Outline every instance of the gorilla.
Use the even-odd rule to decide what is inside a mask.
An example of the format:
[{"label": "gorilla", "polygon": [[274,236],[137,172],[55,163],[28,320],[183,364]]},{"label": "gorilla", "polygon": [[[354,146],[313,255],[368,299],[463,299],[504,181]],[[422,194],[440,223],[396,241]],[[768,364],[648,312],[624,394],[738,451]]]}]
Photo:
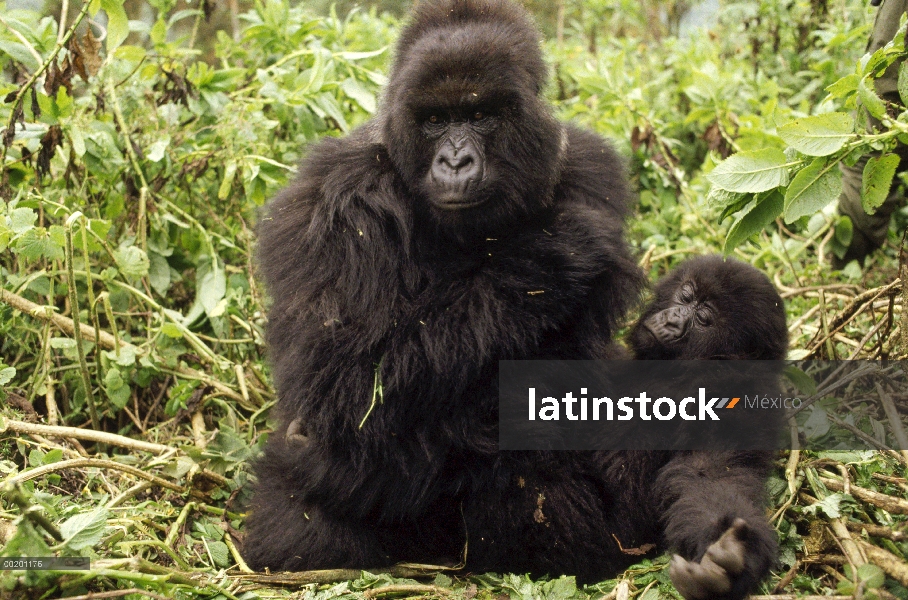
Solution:
[{"label": "gorilla", "polygon": [[685,261],[656,284],[654,300],[645,310],[630,334],[630,342],[635,359],[664,360],[719,359],[784,360],[788,345],[788,334],[783,301],[765,274],[745,263],[717,256],[705,256]]},{"label": "gorilla", "polygon": [[[273,376],[279,399],[274,412],[277,423],[255,468],[257,481],[244,541],[244,558],[253,569],[292,570],[383,567],[399,562],[459,565],[469,570],[575,575],[582,582],[603,580],[640,559],[633,550],[651,543],[676,549],[696,566],[712,544],[743,529],[735,519],[758,523],[762,467],[737,457],[623,452],[498,452],[498,360],[622,358],[627,354],[612,338],[620,319],[639,297],[644,281],[623,234],[631,200],[621,159],[599,136],[558,122],[541,94],[547,77],[538,34],[523,8],[507,0],[422,0],[401,33],[381,109],[373,120],[343,139],[325,139],[311,149],[296,180],[270,202],[258,228],[260,270],[272,298],[267,334]],[[741,598],[766,571],[772,549],[748,545],[745,576],[733,578],[727,598]],[[664,484],[665,496],[653,486],[657,475]]]},{"label": "gorilla", "polygon": [[[789,344],[783,300],[765,274],[745,263],[717,256],[704,256],[685,261],[657,283],[654,298],[630,333],[630,343],[635,359],[660,360],[688,360],[725,359],[783,361]],[[675,554],[670,565],[670,576],[678,591],[689,600],[720,596],[752,586],[767,572],[776,554],[775,536],[764,518],[752,511],[752,507],[743,507],[727,530],[704,553],[694,552],[700,563]],[[745,462],[751,477],[749,484],[738,486],[739,498],[760,498],[759,486],[771,467],[772,452],[735,453],[729,458]],[[780,362],[761,370],[751,369],[753,378],[778,377]],[[669,514],[667,524],[670,537],[674,528],[679,539],[685,538],[684,530],[694,524],[673,523],[673,515]],[[657,488],[669,481],[668,470],[662,470]],[[674,486],[676,495],[683,495],[687,488]],[[674,386],[688,387],[674,380]]]}]

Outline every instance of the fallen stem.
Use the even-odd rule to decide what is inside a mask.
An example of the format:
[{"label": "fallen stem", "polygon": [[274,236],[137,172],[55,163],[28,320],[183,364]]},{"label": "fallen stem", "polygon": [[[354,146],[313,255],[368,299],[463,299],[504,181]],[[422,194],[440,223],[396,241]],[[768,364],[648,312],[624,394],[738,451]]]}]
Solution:
[{"label": "fallen stem", "polygon": [[117,470],[152,482],[167,489],[181,493],[186,491],[183,487],[151,474],[145,472],[135,467],[109,460],[85,458],[80,458],[61,461],[24,471],[5,480],[3,484],[16,484],[38,478],[47,474],[72,468],[79,468],[84,467]]},{"label": "fallen stem", "polygon": [[119,435],[95,430],[63,426],[44,425],[6,419],[0,416],[0,433],[11,431],[22,434],[34,434],[53,437],[72,438],[107,444],[132,450],[150,452],[156,454],[170,452],[174,449],[165,445],[142,441]]}]

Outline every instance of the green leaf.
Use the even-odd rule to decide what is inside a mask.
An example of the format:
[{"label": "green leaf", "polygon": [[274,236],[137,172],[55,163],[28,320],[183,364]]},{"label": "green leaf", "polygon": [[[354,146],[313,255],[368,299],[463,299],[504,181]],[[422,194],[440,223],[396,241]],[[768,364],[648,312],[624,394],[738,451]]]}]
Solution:
[{"label": "green leaf", "polygon": [[787,162],[785,155],[782,151],[774,148],[769,148],[756,151],[739,153],[730,157],[718,165],[706,176],[709,181],[725,190],[733,192],[753,193],[770,190],[788,183]]},{"label": "green leaf", "polygon": [[894,176],[901,157],[891,153],[878,157],[872,157],[868,160],[863,172],[862,181],[861,200],[863,208],[871,216],[885,201],[889,194]]},{"label": "green leaf", "polygon": [[376,100],[375,95],[366,88],[362,83],[353,78],[349,78],[342,83],[341,88],[346,95],[354,100],[365,110],[371,114],[375,112],[376,108]]},{"label": "green leaf", "polygon": [[792,365],[788,365],[783,372],[785,377],[795,385],[799,392],[809,396],[815,394],[817,389],[816,383],[812,377],[808,375],[801,369]]},{"label": "green leaf", "polygon": [[0,385],[6,385],[15,377],[16,373],[16,369],[12,367],[7,367],[0,369]]},{"label": "green leaf", "polygon": [[881,98],[867,84],[868,80],[865,78],[860,81],[858,85],[858,95],[862,104],[873,117],[879,119],[883,117],[886,113],[885,105]]},{"label": "green leaf", "polygon": [[343,131],[348,131],[348,125],[338,104],[336,99],[331,95],[327,93],[320,93],[315,99],[315,103],[322,108],[324,112],[336,122],[338,127]]},{"label": "green leaf", "polygon": [[70,518],[60,525],[60,532],[64,539],[64,543],[70,550],[79,550],[92,547],[100,541],[105,528],[108,515],[106,507],[101,506],[89,512],[81,513]]},{"label": "green leaf", "polygon": [[176,339],[183,337],[183,334],[180,328],[173,323],[169,322],[164,324],[161,328],[161,332],[168,337]]},{"label": "green leaf", "polygon": [[64,250],[65,237],[62,226],[53,226],[49,228],[37,227],[26,230],[16,241],[15,250],[25,258],[34,260],[43,257],[49,260],[62,260],[64,256]]},{"label": "green leaf", "polygon": [[897,87],[903,106],[908,106],[908,61],[903,61],[899,67],[898,82]]},{"label": "green leaf", "polygon": [[81,129],[75,125],[71,125],[68,130],[73,150],[79,158],[83,157],[86,151],[85,141]]},{"label": "green leaf", "polygon": [[847,248],[853,238],[853,233],[854,229],[852,220],[848,216],[843,216],[838,219],[834,226],[835,234],[835,240],[844,247]]},{"label": "green leaf", "polygon": [[216,256],[214,259],[204,260],[199,266],[197,270],[197,298],[204,309],[206,314],[211,314],[214,310],[218,303],[226,295],[226,275],[223,263]]},{"label": "green leaf", "polygon": [[859,75],[852,73],[838,80],[826,88],[833,98],[840,98],[855,92],[861,79]]},{"label": "green leaf", "polygon": [[724,208],[738,203],[745,198],[745,195],[740,193],[727,191],[717,186],[710,187],[707,197],[707,201],[710,207],[719,208]]},{"label": "green leaf", "polygon": [[10,223],[9,228],[16,234],[22,234],[27,230],[32,228],[37,221],[38,215],[32,208],[16,208],[11,211],[9,215]]},{"label": "green leaf", "polygon": [[166,149],[170,143],[170,136],[165,136],[165,137],[153,143],[150,147],[146,157],[153,162],[159,162],[164,157]]},{"label": "green leaf", "polygon": [[757,234],[782,213],[784,205],[784,198],[780,192],[775,191],[765,197],[755,199],[745,207],[741,214],[734,222],[729,230],[723,252],[727,255],[742,242]]},{"label": "green leaf", "polygon": [[804,511],[815,515],[819,509],[830,518],[837,518],[842,515],[840,505],[844,497],[844,495],[840,493],[836,493],[828,496],[821,501],[813,504],[804,508]]},{"label": "green leaf", "polygon": [[217,567],[224,568],[230,566],[229,557],[229,550],[226,544],[220,541],[205,541],[212,559]]},{"label": "green leaf", "polygon": [[152,288],[161,296],[165,296],[171,284],[171,269],[169,264],[165,257],[156,252],[150,250],[148,253],[150,263],[149,270],[149,282]]},{"label": "green leaf", "polygon": [[803,154],[817,157],[830,155],[838,151],[854,134],[854,121],[848,113],[835,112],[795,120],[779,128],[778,133],[783,140]]},{"label": "green leaf", "polygon": [[346,60],[356,60],[374,57],[382,54],[387,50],[387,46],[380,49],[372,51],[358,52],[340,52],[339,55],[342,58]]},{"label": "green leaf", "polygon": [[138,63],[144,59],[147,55],[146,50],[139,46],[130,45],[117,48],[114,54],[116,58]]},{"label": "green leaf", "polygon": [[106,46],[108,52],[110,53],[123,43],[129,33],[128,18],[123,6],[125,0],[101,0],[101,6],[108,16]]},{"label": "green leaf", "polygon": [[860,263],[856,260],[852,260],[841,270],[842,274],[848,278],[848,279],[857,280],[861,279],[863,275],[862,269]]},{"label": "green leaf", "polygon": [[231,190],[235,177],[237,169],[237,161],[232,159],[226,163],[224,175],[218,191],[218,199],[223,200],[227,198]]},{"label": "green leaf", "polygon": [[817,159],[798,173],[792,181],[786,192],[785,198],[784,217],[785,223],[790,223],[806,215],[811,215],[822,209],[830,202],[838,198],[842,191],[842,175],[837,167],[838,161],[828,161],[824,159]]},{"label": "green leaf", "polygon": [[121,247],[113,252],[119,271],[130,278],[138,279],[147,275],[149,270],[150,264],[149,258],[145,252],[136,246]]},{"label": "green leaf", "polygon": [[123,377],[119,369],[112,367],[106,372],[104,380],[104,388],[107,395],[111,402],[118,410],[124,408],[127,404],[131,396],[131,391],[130,387]]},{"label": "green leaf", "polygon": [[824,409],[814,404],[810,409],[810,415],[804,424],[800,429],[808,439],[815,439],[823,436],[830,430],[830,422]]},{"label": "green leaf", "polygon": [[885,582],[885,573],[879,566],[872,564],[864,564],[857,567],[857,574],[858,578],[865,583],[865,588],[873,589],[881,587]]}]

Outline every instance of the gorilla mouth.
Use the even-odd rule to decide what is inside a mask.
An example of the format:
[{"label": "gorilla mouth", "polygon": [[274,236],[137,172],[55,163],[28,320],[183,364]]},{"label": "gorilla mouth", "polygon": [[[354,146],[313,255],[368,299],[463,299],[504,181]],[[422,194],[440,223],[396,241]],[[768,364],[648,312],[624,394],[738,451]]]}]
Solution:
[{"label": "gorilla mouth", "polygon": [[434,199],[431,203],[439,209],[453,211],[466,209],[480,206],[486,202],[486,199],[474,200],[464,200],[462,195],[452,195]]},{"label": "gorilla mouth", "polygon": [[428,178],[430,187],[429,200],[437,209],[453,211],[477,207],[484,204],[488,201],[488,194],[479,194],[477,188],[482,181],[482,177],[475,177],[454,182],[441,180],[430,173]]}]

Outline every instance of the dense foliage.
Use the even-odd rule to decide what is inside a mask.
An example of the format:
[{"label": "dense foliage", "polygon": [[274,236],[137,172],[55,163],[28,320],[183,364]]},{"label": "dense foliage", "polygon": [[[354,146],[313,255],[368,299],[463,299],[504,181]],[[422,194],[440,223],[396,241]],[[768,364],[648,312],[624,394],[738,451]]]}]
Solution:
[{"label": "dense foliage", "polygon": [[[201,39],[209,3],[191,9],[172,0],[151,0],[141,15],[128,13],[122,0],[90,0],[72,7],[63,19],[26,10],[0,10],[0,437],[0,545],[4,556],[84,555],[99,558],[88,573],[0,571],[0,597],[55,597],[135,587],[178,598],[281,596],[287,591],[254,591],[254,580],[233,578],[238,558],[232,544],[241,525],[247,461],[261,446],[273,400],[262,336],[266,299],[254,276],[254,227],[258,208],[286,182],[309,144],[325,135],[342,135],[374,114],[399,20],[378,10],[320,14],[282,0],[261,0],[237,16],[237,30]],[[685,255],[725,250],[767,271],[788,301],[793,356],[902,357],[897,250],[908,216],[896,213],[888,246],[867,264],[831,273],[827,253],[843,251],[850,238],[849,222],[835,215],[839,162],[882,151],[869,167],[867,205],[872,209],[897,172],[891,149],[908,135],[908,112],[877,97],[872,79],[906,52],[901,37],[871,57],[862,55],[874,11],[855,0],[835,4],[797,0],[740,0],[722,8],[715,23],[678,35],[682,2],[535,2],[555,76],[548,92],[563,117],[601,131],[629,158],[641,201],[630,231],[644,266],[656,277]],[[908,600],[908,545],[904,533],[906,485],[889,453],[841,453],[817,456],[791,454],[770,486],[783,548],[780,590],[818,594],[882,589]],[[648,600],[673,594],[661,562],[644,562],[621,579],[580,590],[568,579],[534,583],[518,575],[491,575],[454,582],[444,573],[429,587],[402,589],[401,593],[518,598],[567,598],[638,592]],[[897,564],[881,571],[881,561],[809,563],[804,551],[841,556],[820,522],[828,522],[838,540],[848,520],[887,529],[874,540]],[[404,583],[390,574],[337,577],[347,583],[307,587],[306,595],[321,600]],[[891,499],[875,503],[824,484],[838,469],[850,472],[854,485]],[[36,422],[81,428],[79,433],[27,429]],[[865,113],[882,119],[882,130],[865,134]],[[830,429],[822,409],[814,411],[819,436]],[[903,67],[900,97],[908,103],[908,71]]]}]

